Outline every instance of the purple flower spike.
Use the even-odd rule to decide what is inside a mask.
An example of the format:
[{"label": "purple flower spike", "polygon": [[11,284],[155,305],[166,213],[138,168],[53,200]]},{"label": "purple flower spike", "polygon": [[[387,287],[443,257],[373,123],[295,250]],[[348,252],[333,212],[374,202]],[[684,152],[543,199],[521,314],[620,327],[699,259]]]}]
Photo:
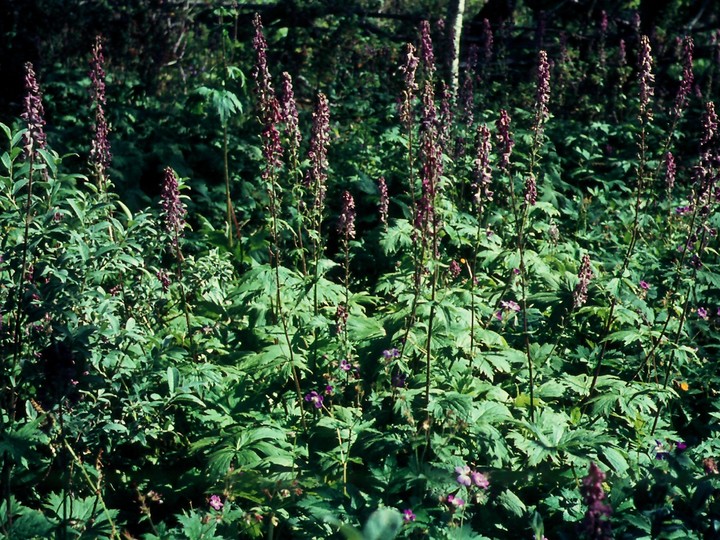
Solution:
[{"label": "purple flower spike", "polygon": [[595,540],[610,540],[613,535],[610,521],[610,517],[612,510],[610,506],[601,502],[606,498],[602,484],[607,476],[600,470],[595,463],[591,463],[588,476],[583,479],[581,488],[581,492],[584,502],[588,507],[581,525],[581,530],[587,538]]},{"label": "purple flower spike", "polygon": [[590,281],[594,276],[591,269],[589,255],[585,254],[583,257],[579,274],[579,281],[573,293],[573,308],[577,309],[586,303],[588,294],[588,286]]},{"label": "purple flower spike", "polygon": [[178,240],[182,235],[182,229],[185,223],[184,218],[186,214],[186,210],[180,198],[178,178],[172,168],[167,167],[164,172],[164,178],[161,195],[161,203],[164,213],[164,220],[166,229],[172,236],[173,246],[177,248]]},{"label": "purple flower spike", "polygon": [[354,239],[356,234],[355,227],[355,221],[356,215],[354,198],[348,191],[344,191],[342,198],[342,210],[338,219],[337,230],[339,234],[347,239]]},{"label": "purple flower spike", "polygon": [[654,76],[652,73],[653,61],[649,38],[644,34],[640,40],[640,48],[638,56],[638,61],[640,81],[640,117],[642,121],[651,121],[653,116],[650,106],[650,100],[654,94]]},{"label": "purple flower spike", "polygon": [[28,62],[25,65],[25,82],[26,94],[24,100],[24,109],[21,117],[27,124],[27,131],[24,137],[25,142],[24,151],[26,157],[35,156],[37,150],[46,148],[46,135],[44,131],[45,122],[41,91],[37,82],[32,63]]},{"label": "purple flower spike", "polygon": [[381,223],[386,226],[387,226],[389,207],[389,198],[387,185],[384,177],[380,177],[378,181],[378,188],[380,193],[379,210]]}]

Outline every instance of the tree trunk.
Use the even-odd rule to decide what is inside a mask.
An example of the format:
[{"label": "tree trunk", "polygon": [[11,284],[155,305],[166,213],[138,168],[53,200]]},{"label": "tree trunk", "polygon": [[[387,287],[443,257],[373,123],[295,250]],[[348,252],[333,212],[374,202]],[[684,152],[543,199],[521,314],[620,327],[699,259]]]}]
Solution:
[{"label": "tree trunk", "polygon": [[450,20],[449,21],[453,30],[452,39],[453,37],[452,50],[451,79],[450,78],[451,87],[451,91],[453,95],[457,96],[459,81],[460,45],[463,26],[463,19],[465,8],[465,0],[451,0],[449,7]]}]

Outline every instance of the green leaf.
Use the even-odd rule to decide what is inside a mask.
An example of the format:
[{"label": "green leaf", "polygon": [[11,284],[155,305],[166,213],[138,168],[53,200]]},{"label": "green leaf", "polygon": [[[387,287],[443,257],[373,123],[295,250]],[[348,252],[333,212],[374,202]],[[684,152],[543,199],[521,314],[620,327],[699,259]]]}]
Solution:
[{"label": "green leaf", "polygon": [[508,489],[504,490],[497,499],[501,505],[501,506],[517,517],[521,517],[526,513],[527,509],[525,505],[516,494]]},{"label": "green leaf", "polygon": [[172,394],[174,393],[177,387],[179,380],[180,375],[178,369],[171,366],[167,368],[167,374],[169,393]]}]

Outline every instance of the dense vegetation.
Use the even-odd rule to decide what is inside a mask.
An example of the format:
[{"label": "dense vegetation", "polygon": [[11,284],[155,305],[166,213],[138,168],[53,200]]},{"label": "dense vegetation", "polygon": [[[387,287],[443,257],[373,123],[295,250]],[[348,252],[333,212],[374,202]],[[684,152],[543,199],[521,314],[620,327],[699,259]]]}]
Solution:
[{"label": "dense vegetation", "polygon": [[285,2],[248,9],[240,5],[96,2],[72,19],[57,1],[28,3],[65,23],[28,35],[32,12],[16,6],[4,24],[8,85],[2,90],[0,134],[0,537],[11,539],[415,538],[492,539],[720,538],[719,426],[720,264],[719,251],[720,129],[714,101],[720,94],[720,35],[718,13],[673,3],[644,20],[631,2],[609,2],[607,12],[558,2],[467,14],[458,82],[452,78],[453,41],[443,2],[418,2],[418,12],[400,11],[400,4]]}]

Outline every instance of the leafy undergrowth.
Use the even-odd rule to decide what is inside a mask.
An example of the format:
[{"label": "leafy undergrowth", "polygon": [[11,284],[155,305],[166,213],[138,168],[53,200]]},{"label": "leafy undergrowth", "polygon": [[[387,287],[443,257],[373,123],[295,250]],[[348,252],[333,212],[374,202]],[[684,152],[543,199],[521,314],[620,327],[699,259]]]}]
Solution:
[{"label": "leafy undergrowth", "polygon": [[[194,94],[216,123],[214,146],[227,156],[222,196],[201,207],[213,194],[167,167],[159,203],[144,210],[131,209],[113,188],[107,132],[102,43],[94,45],[91,173],[72,173],[46,142],[40,89],[29,64],[24,118],[2,129],[0,212],[0,347],[2,358],[0,535],[5,538],[447,538],[716,538],[720,535],[718,353],[720,314],[717,232],[720,164],[720,131],[711,95],[718,90],[716,50],[693,61],[693,40],[642,36],[637,25],[601,22],[590,47],[576,48],[563,36],[547,40],[547,49],[508,48],[509,28],[464,59],[456,94],[425,22],[416,44],[395,49],[389,62],[322,90],[298,113],[290,75],[273,72],[260,18],[254,22],[255,66],[230,67]],[[240,144],[231,120],[245,109],[259,120]],[[656,87],[655,51],[673,63]],[[246,70],[254,92],[239,92]]]}]

